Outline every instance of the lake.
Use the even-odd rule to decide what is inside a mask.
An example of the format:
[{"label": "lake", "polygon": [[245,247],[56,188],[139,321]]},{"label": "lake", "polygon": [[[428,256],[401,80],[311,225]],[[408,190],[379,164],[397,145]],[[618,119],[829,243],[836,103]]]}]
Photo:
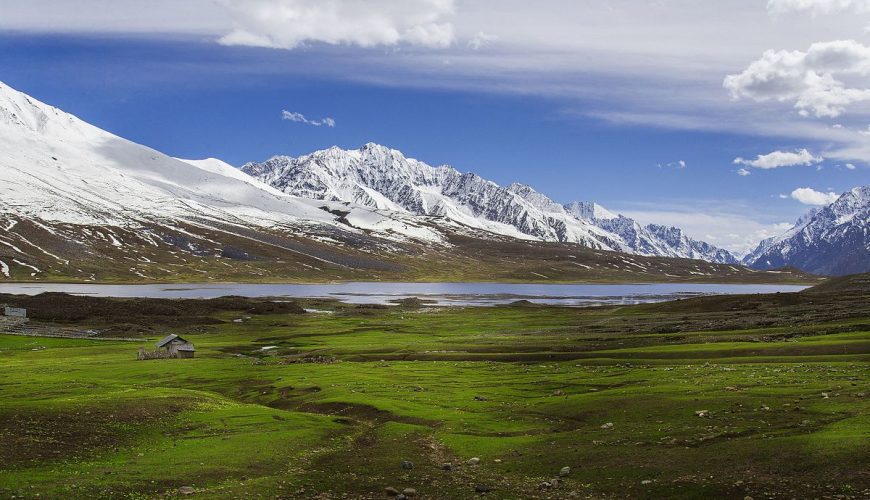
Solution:
[{"label": "lake", "polygon": [[655,283],[651,284],[522,284],[500,283],[407,283],[385,282],[350,282],[329,284],[247,284],[225,283],[179,284],[120,284],[0,283],[0,293],[33,295],[45,292],[63,292],[72,294],[105,297],[192,298],[202,299],[231,295],[251,297],[330,298],[350,303],[364,303],[387,304],[395,300],[412,297],[428,300],[434,305],[485,306],[501,304],[522,300],[543,304],[580,306],[601,305],[623,305],[665,301],[702,295],[797,292],[807,287],[796,285]]}]

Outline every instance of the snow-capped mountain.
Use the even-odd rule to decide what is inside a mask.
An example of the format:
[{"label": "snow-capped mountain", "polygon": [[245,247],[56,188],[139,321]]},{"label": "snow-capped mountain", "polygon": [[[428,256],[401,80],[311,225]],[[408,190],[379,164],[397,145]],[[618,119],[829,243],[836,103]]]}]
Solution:
[{"label": "snow-capped mountain", "polygon": [[870,186],[863,186],[847,191],[832,204],[820,209],[815,209],[799,219],[793,227],[781,235],[764,241],[750,254],[745,257],[744,263],[758,269],[770,269],[791,266],[816,274],[839,275],[868,272],[870,268]]},{"label": "snow-capped mountain", "polygon": [[538,199],[514,186],[505,188],[472,173],[464,174],[448,166],[432,167],[420,161],[406,158],[398,151],[374,144],[368,144],[357,150],[345,150],[335,147],[296,158],[277,156],[263,163],[248,163],[241,170],[284,192],[296,196],[320,200],[349,202],[375,208],[420,215],[440,216],[476,228],[517,238],[580,243],[593,248],[612,249],[609,235],[592,225],[574,218],[558,206],[546,208],[536,205]]},{"label": "snow-capped mountain", "polygon": [[[271,164],[247,166],[259,180],[217,159],[180,160],[109,133],[0,83],[0,280],[168,281],[407,280],[457,279],[538,281],[543,280],[779,280],[784,276],[695,260],[634,256],[542,241],[576,241],[595,248],[623,249],[627,242],[596,224],[619,217],[591,204],[587,218],[573,214],[584,205],[563,207],[525,185],[502,187],[472,174],[461,174],[449,167],[433,168],[374,145],[369,153],[332,150],[313,155],[289,185],[307,197],[293,196],[273,186],[281,180],[282,169],[298,160],[275,158]],[[343,169],[355,172],[357,177],[335,174]],[[357,168],[366,156],[371,166]]]},{"label": "snow-capped mountain", "polygon": [[[5,276],[12,261],[28,267],[45,260],[69,268],[71,259],[35,240],[52,241],[64,250],[99,262],[96,246],[106,243],[118,249],[153,246],[173,253],[180,244],[186,251],[196,245],[214,252],[228,251],[227,241],[256,241],[264,247],[281,248],[305,260],[320,262],[330,260],[300,247],[299,238],[324,242],[354,241],[354,246],[412,241],[446,244],[445,232],[424,218],[358,206],[346,206],[290,196],[260,182],[219,160],[181,161],[112,134],[0,83],[0,230],[0,254]],[[276,235],[295,240],[275,242]]]},{"label": "snow-capped mountain", "polygon": [[659,226],[642,226],[633,220],[613,213],[594,203],[578,202],[562,205],[526,185],[514,183],[504,188],[473,173],[462,173],[449,166],[433,167],[415,159],[407,158],[399,151],[371,143],[357,150],[345,150],[335,147],[299,157],[277,156],[262,163],[249,163],[242,167],[243,171],[283,192],[296,196],[331,201],[343,201],[413,214],[443,217],[473,227],[512,237],[553,242],[577,243],[591,248],[619,251],[648,256],[665,256],[707,260],[712,262],[734,264],[738,261],[726,251],[687,237],[678,229]]}]

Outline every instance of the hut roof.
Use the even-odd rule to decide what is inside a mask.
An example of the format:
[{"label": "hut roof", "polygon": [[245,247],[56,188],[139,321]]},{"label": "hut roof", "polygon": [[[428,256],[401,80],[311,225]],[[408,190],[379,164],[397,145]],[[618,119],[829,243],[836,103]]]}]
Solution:
[{"label": "hut roof", "polygon": [[171,334],[164,338],[156,344],[157,348],[163,347],[168,344],[174,340],[178,340],[182,342],[187,342],[187,340],[175,334]]},{"label": "hut roof", "polygon": [[179,351],[191,351],[191,352],[195,351],[195,348],[193,344],[187,343],[177,347],[178,352]]}]

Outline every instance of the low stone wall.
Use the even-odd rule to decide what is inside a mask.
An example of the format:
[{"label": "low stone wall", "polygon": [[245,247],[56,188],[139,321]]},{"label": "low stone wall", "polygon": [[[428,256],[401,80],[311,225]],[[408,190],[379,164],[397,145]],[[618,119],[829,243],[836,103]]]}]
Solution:
[{"label": "low stone wall", "polygon": [[174,359],[178,357],[176,353],[171,353],[167,351],[147,351],[146,352],[144,348],[140,348],[138,352],[137,359],[140,360],[167,359]]}]

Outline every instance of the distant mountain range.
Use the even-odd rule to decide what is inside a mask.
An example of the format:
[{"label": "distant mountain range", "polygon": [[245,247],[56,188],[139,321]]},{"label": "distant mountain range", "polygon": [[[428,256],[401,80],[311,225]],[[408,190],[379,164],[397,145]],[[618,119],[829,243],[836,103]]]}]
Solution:
[{"label": "distant mountain range", "polygon": [[789,266],[820,275],[840,275],[870,272],[870,186],[861,186],[846,192],[830,205],[811,211],[799,219],[794,226],[782,235],[762,241],[756,249],[743,259],[745,264],[757,269],[774,269]]},{"label": "distant mountain range", "polygon": [[[111,134],[0,83],[0,279],[37,280],[236,280],[351,279],[604,280],[727,280],[765,282],[796,279],[797,273],[774,274],[747,270],[728,252],[689,238],[677,228],[640,224],[591,202],[557,203],[526,185],[501,186],[471,173],[461,173],[449,166],[432,167],[374,143],[352,151],[333,148],[297,158],[279,156],[263,163],[249,163],[241,171],[217,159],[180,160]],[[834,208],[822,210],[794,234],[825,235],[827,260],[837,260],[837,245],[848,239],[850,251],[828,270],[839,272],[854,260],[866,264],[867,191],[857,191]],[[751,264],[772,268],[818,249],[807,242],[801,252],[785,251],[786,240],[768,241]],[[843,233],[848,218],[852,229]]]},{"label": "distant mountain range", "polygon": [[404,213],[442,217],[472,227],[511,237],[552,242],[575,243],[597,249],[617,251],[646,256],[663,256],[705,260],[718,263],[735,264],[739,261],[727,251],[688,237],[678,228],[655,225],[644,226],[629,218],[611,212],[592,202],[575,202],[562,205],[526,185],[515,183],[508,186],[501,186],[474,173],[462,173],[448,165],[435,167],[407,157],[397,150],[371,143],[355,151],[334,147],[299,157],[277,156],[262,163],[248,163],[242,167],[242,171],[283,192],[298,197],[349,203]]}]

